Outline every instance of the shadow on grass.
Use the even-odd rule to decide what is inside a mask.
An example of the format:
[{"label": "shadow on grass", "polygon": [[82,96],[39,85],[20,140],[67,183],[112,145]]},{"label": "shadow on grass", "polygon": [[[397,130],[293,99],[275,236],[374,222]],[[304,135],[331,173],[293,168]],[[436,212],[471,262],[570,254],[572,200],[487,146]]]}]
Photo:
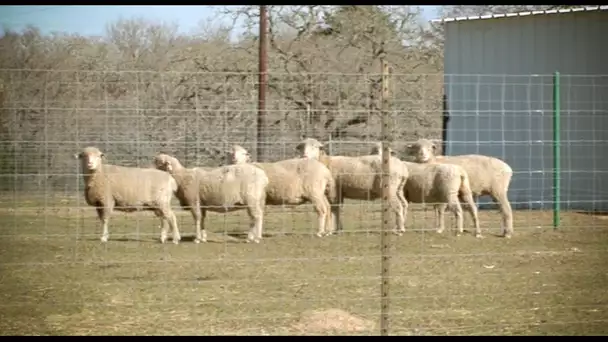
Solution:
[{"label": "shadow on grass", "polygon": [[[132,238],[126,237],[122,237],[120,238],[111,238],[107,241],[110,242],[144,242],[157,241],[158,243],[158,238],[156,239],[152,238],[144,239]],[[90,238],[82,238],[78,239],[78,240],[95,242],[93,241],[96,241],[102,243],[100,240],[100,237],[92,237]]]},{"label": "shadow on grass", "polygon": [[580,214],[596,216],[608,216],[608,211],[576,211],[576,213]]},{"label": "shadow on grass", "polygon": [[[263,233],[262,236],[264,238],[271,238],[287,236],[295,236],[302,235],[304,234],[292,233]],[[225,235],[234,238],[242,240],[246,240],[247,236],[248,236],[248,232],[226,232]]]}]

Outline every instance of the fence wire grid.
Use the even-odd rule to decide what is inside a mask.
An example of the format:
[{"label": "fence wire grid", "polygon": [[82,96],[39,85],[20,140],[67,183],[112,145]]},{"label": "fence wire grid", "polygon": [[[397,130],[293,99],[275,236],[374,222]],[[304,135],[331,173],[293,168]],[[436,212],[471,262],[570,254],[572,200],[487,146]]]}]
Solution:
[{"label": "fence wire grid", "polygon": [[[380,201],[346,200],[342,208],[345,232],[334,236],[316,238],[316,216],[310,204],[296,206],[267,206],[264,221],[264,238],[260,244],[244,244],[248,221],[245,211],[207,214],[208,243],[193,243],[193,219],[173,199],[183,240],[179,245],[158,243],[158,220],[150,213],[115,213],[110,219],[110,242],[100,243],[101,227],[94,208],[85,204],[81,166],[72,156],[86,146],[96,146],[106,154],[108,164],[152,168],[152,159],[159,151],[173,155],[187,167],[225,165],[227,151],[237,143],[256,155],[257,74],[19,69],[0,69],[0,151],[1,289],[0,331],[6,334],[25,334],[334,335],[377,335],[380,327]],[[607,159],[602,157],[608,146],[607,76],[561,75],[561,141],[553,141],[554,101],[552,75],[460,75],[390,74],[390,145],[404,161],[406,145],[420,138],[437,139],[447,155],[482,154],[503,159],[514,169],[508,197],[514,210],[514,238],[501,239],[500,215],[490,199],[479,198],[480,222],[485,238],[475,239],[470,218],[465,214],[465,235],[456,236],[452,215],[448,212],[446,233],[437,234],[432,203],[409,205],[405,235],[391,237],[390,335],[569,334],[607,333],[608,273],[604,272],[608,242]],[[296,157],[295,145],[304,138],[313,137],[326,143],[331,155],[357,156],[369,154],[373,144],[381,139],[381,74],[286,74],[270,72],[264,147],[270,162]],[[555,166],[553,144],[561,146],[560,228],[552,227]]]}]

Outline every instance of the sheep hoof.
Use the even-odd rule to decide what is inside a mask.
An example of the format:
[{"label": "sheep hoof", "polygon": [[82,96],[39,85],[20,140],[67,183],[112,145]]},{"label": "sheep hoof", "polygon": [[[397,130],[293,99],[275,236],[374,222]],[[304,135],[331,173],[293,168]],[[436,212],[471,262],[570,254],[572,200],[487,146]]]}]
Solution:
[{"label": "sheep hoof", "polygon": [[102,236],[100,240],[104,243],[108,241],[108,236]]},{"label": "sheep hoof", "polygon": [[505,233],[504,235],[503,233],[503,237],[509,239],[513,236],[509,233]]},{"label": "sheep hoof", "polygon": [[327,234],[320,233],[320,232],[315,235],[320,238],[321,238],[325,236]]},{"label": "sheep hoof", "polygon": [[484,236],[480,233],[476,233],[475,236],[477,238],[482,239],[483,237]]},{"label": "sheep hoof", "polygon": [[445,231],[443,230],[436,230],[437,235],[438,234],[441,234]]},{"label": "sheep hoof", "polygon": [[206,239],[198,238],[197,238],[193,241],[196,243],[198,243],[196,244],[203,242],[201,243],[206,243],[207,241]]}]

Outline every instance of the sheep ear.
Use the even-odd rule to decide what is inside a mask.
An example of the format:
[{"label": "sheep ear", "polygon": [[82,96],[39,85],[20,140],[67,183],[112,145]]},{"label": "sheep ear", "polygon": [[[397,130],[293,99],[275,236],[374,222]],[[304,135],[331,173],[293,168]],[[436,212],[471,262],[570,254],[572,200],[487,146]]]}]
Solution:
[{"label": "sheep ear", "polygon": [[80,159],[82,155],[82,153],[76,153],[73,155],[74,159]]},{"label": "sheep ear", "polygon": [[392,150],[390,151],[390,155],[395,156],[396,155],[396,151]]}]

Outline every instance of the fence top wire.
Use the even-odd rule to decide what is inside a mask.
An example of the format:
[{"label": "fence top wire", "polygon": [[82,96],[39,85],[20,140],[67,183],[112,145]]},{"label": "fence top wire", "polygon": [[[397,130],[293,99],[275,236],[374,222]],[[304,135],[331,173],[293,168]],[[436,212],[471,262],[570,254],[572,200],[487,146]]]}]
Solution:
[{"label": "fence top wire", "polygon": [[[0,72],[18,72],[22,71],[35,72],[66,73],[105,74],[127,73],[152,74],[178,74],[201,75],[255,75],[259,73],[258,71],[178,71],[166,70],[162,71],[154,70],[91,70],[69,69],[46,69],[0,68]],[[390,76],[441,76],[450,77],[454,76],[481,77],[552,77],[553,74],[481,74],[470,74],[424,73],[401,73],[391,72]],[[288,76],[381,76],[381,73],[349,73],[327,72],[305,72],[307,73],[298,72],[290,73],[282,71],[269,71],[268,74],[279,76],[283,75]],[[608,74],[560,74],[561,77],[586,77],[597,78],[608,77]]]}]

